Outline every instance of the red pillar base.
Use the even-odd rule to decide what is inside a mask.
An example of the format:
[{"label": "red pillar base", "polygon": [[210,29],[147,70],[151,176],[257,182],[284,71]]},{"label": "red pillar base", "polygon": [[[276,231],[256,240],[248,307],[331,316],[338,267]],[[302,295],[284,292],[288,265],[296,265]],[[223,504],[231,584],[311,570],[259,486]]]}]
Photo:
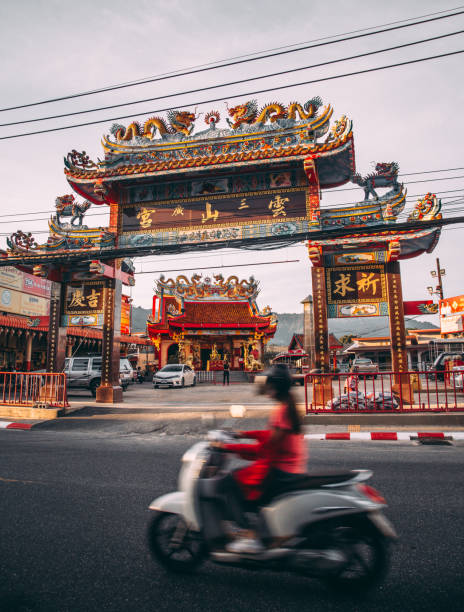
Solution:
[{"label": "red pillar base", "polygon": [[100,403],[119,403],[123,402],[123,392],[121,386],[99,386],[96,391],[96,401]]}]

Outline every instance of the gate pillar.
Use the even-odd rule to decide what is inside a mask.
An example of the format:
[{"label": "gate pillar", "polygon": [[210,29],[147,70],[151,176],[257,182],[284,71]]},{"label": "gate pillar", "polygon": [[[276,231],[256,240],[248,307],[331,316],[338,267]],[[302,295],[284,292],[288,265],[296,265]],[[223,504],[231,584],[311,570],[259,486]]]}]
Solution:
[{"label": "gate pillar", "polygon": [[101,385],[97,388],[96,395],[96,401],[102,403],[117,403],[123,401],[122,389],[119,383],[120,369],[120,331],[121,311],[122,281],[116,278],[105,279],[104,295],[103,333],[102,348],[102,368]]},{"label": "gate pillar", "polygon": [[408,369],[408,365],[405,324],[400,270],[400,266],[399,262],[390,262],[385,265],[390,331],[391,345],[392,371],[396,373],[394,377],[394,383],[391,389],[400,397],[401,403],[412,404],[414,400],[413,388],[410,384],[407,376],[401,376],[400,372],[406,372]]},{"label": "gate pillar", "polygon": [[391,338],[391,347],[392,369],[395,372],[407,371],[408,367],[405,325],[400,270],[400,266],[398,262],[392,262],[385,265],[388,302],[389,319]]},{"label": "gate pillar", "polygon": [[53,282],[51,292],[48,338],[47,351],[46,372],[62,372],[64,368],[66,352],[67,328],[61,325],[62,315],[62,309],[64,289],[65,285],[63,283]]},{"label": "gate pillar", "polygon": [[328,330],[327,307],[327,301],[325,277],[325,271],[324,267],[313,266],[311,269],[312,277],[313,305],[313,313],[314,349],[311,353],[311,367],[320,369],[324,372],[329,372],[329,351]]}]

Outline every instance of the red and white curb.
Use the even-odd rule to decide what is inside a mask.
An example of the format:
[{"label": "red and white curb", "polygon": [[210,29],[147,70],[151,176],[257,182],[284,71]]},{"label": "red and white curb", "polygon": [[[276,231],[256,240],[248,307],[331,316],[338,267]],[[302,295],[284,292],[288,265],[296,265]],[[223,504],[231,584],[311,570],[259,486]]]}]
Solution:
[{"label": "red and white curb", "polygon": [[33,426],[33,424],[29,423],[14,422],[4,421],[0,421],[0,429],[9,429],[30,430]]},{"label": "red and white curb", "polygon": [[458,432],[405,432],[346,432],[324,433],[307,434],[304,436],[306,440],[369,440],[373,441],[380,440],[388,440],[392,441],[403,440],[410,440],[424,438],[433,438],[459,440],[464,440],[464,431]]}]

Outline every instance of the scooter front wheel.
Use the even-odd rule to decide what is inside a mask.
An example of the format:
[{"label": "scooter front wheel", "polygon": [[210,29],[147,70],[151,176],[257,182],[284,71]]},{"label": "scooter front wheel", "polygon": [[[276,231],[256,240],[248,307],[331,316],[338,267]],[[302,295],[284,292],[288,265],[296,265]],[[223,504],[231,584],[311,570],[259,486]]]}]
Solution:
[{"label": "scooter front wheel", "polygon": [[182,516],[177,514],[160,512],[155,515],[149,523],[147,533],[149,549],[153,557],[167,570],[180,573],[192,572],[202,563],[206,555],[206,550],[204,542],[200,534],[189,529]]}]

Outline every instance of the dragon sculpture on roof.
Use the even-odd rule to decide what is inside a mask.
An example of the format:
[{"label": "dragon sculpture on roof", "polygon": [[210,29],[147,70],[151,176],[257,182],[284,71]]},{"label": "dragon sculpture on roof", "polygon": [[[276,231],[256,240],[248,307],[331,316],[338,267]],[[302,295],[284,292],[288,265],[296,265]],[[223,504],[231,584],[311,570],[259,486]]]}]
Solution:
[{"label": "dragon sculpture on roof", "polygon": [[364,190],[365,201],[369,199],[371,194],[375,200],[379,199],[377,192],[375,191],[375,187],[391,187],[396,191],[400,191],[400,186],[397,180],[399,169],[399,164],[395,162],[390,162],[386,163],[377,163],[375,167],[375,172],[362,177],[359,173],[354,174],[351,179],[352,182],[362,187]]},{"label": "dragon sculpture on roof", "polygon": [[297,114],[300,120],[305,120],[315,116],[322,103],[321,97],[314,97],[306,102],[303,106],[297,102],[293,102],[287,107],[278,102],[274,102],[267,104],[258,112],[258,106],[256,100],[247,101],[246,103],[237,105],[231,108],[227,107],[229,116],[233,118],[233,122],[227,117],[228,124],[234,131],[244,124],[257,125],[266,123],[268,120],[272,123],[285,119],[296,120]]},{"label": "dragon sculpture on roof", "polygon": [[419,199],[412,211],[408,217],[408,221],[422,221],[433,220],[442,218],[441,209],[441,200],[436,197],[436,195],[429,192],[423,198]]},{"label": "dragon sculpture on roof", "polygon": [[142,126],[137,122],[133,122],[126,128],[120,124],[113,124],[109,131],[120,141],[130,141],[137,137],[145,138],[152,140],[157,132],[163,137],[170,134],[182,134],[185,136],[189,136],[193,130],[195,120],[199,117],[194,113],[188,111],[170,110],[167,114],[169,126],[165,120],[159,117],[150,117]]},{"label": "dragon sculpture on roof", "polygon": [[[257,100],[253,99],[231,107],[226,104],[229,117],[225,118],[230,128],[234,131],[249,126],[260,128],[267,123],[276,124],[280,127],[286,127],[294,125],[298,121],[304,121],[317,118],[318,111],[322,104],[322,98],[314,97],[301,104],[293,101],[287,106],[279,102],[270,102],[259,109]],[[189,137],[192,133],[195,121],[199,115],[188,111],[172,110],[167,113],[168,124],[162,117],[151,117],[142,124],[136,121],[132,122],[126,127],[118,123],[111,125],[110,132],[118,142],[128,142],[139,138],[153,140],[158,133],[164,139],[173,136]],[[214,130],[220,118],[218,111],[211,111],[206,115],[205,120],[210,129]],[[324,115],[324,124],[329,120],[329,106]]]},{"label": "dragon sculpture on roof", "polygon": [[175,280],[171,278],[167,279],[162,274],[157,282],[157,287],[160,291],[183,298],[204,298],[214,296],[232,298],[243,298],[247,299],[255,297],[258,291],[258,284],[253,276],[246,280],[241,280],[236,276],[231,276],[226,279],[220,274],[213,277],[216,282],[212,282],[211,277],[206,277],[202,280],[201,274],[195,274],[189,279],[184,275],[178,276]]}]

